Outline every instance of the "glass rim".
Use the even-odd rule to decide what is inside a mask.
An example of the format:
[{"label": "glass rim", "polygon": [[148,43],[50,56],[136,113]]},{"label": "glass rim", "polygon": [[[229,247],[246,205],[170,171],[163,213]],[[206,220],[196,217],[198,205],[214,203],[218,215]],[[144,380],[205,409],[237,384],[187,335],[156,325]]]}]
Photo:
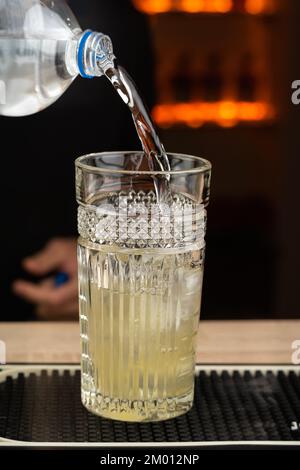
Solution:
[{"label": "glass rim", "polygon": [[209,161],[201,157],[193,156],[188,154],[174,153],[167,153],[167,156],[180,158],[183,160],[190,160],[198,162],[199,166],[194,168],[181,170],[159,171],[150,171],[128,170],[110,169],[102,167],[96,167],[83,162],[89,158],[99,156],[118,156],[116,155],[124,156],[132,154],[144,154],[144,151],[112,151],[108,152],[91,153],[78,157],[75,161],[76,168],[92,173],[101,174],[105,173],[108,174],[131,175],[182,175],[199,174],[211,171],[212,165]]}]

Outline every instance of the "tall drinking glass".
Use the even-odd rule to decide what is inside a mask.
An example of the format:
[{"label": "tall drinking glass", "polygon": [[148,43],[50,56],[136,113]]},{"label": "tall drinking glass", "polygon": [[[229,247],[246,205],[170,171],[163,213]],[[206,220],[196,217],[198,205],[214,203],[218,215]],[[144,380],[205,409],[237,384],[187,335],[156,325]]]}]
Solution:
[{"label": "tall drinking glass", "polygon": [[[88,410],[104,417],[127,421],[157,421],[175,417],[188,411],[192,407],[194,390],[195,342],[200,310],[205,244],[206,208],[209,198],[211,166],[208,161],[195,157],[176,154],[168,154],[171,170],[167,173],[142,170],[149,167],[143,152],[120,152],[82,156],[76,162],[76,184],[77,188],[79,240],[78,245],[79,280],[79,294],[82,358],[82,401]],[[157,186],[166,185],[164,197],[157,198]]]}]

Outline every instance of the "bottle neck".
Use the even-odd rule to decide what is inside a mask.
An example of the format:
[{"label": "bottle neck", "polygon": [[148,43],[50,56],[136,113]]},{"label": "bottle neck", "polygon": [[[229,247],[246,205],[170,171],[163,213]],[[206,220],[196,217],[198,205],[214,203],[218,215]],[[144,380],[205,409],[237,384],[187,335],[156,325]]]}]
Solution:
[{"label": "bottle neck", "polygon": [[80,75],[84,78],[88,78],[99,77],[106,73],[107,69],[114,68],[114,63],[115,57],[113,51],[113,46],[109,37],[104,34],[87,30],[80,36],[77,49],[77,65]]}]

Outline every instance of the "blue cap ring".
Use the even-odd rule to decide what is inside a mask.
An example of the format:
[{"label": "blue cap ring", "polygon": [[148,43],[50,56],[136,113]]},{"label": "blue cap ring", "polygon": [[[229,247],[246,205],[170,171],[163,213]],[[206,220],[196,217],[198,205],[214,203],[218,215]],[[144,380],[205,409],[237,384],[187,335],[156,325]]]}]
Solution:
[{"label": "blue cap ring", "polygon": [[95,78],[91,75],[87,75],[85,72],[84,60],[85,46],[88,39],[91,35],[93,33],[91,30],[87,30],[82,36],[79,43],[77,58],[79,72],[82,77],[90,79]]}]

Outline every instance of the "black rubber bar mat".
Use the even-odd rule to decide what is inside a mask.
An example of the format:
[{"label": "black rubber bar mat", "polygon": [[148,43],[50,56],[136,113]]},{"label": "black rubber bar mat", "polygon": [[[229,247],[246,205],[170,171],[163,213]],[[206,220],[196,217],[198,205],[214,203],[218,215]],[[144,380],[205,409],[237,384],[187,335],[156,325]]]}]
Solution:
[{"label": "black rubber bar mat", "polygon": [[82,405],[80,398],[80,370],[68,370],[67,366],[62,370],[43,370],[35,372],[6,374],[0,383],[0,438],[16,441],[55,443],[63,442],[76,443],[125,443],[150,443],[195,442],[248,441],[300,441],[300,369],[264,371],[230,370],[206,371],[200,369],[195,379],[195,401],[192,410],[185,415],[165,422],[140,424],[119,422],[100,418],[88,413]]}]

